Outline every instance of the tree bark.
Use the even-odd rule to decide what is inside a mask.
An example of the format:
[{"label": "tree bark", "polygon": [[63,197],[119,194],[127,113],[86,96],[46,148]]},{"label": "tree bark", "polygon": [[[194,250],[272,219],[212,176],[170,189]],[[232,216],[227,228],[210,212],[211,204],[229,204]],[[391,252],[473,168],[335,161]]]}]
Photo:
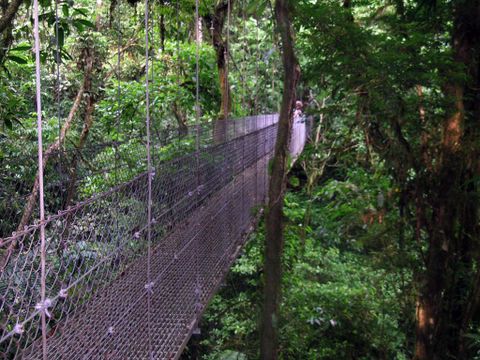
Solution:
[{"label": "tree bark", "polygon": [[[8,50],[14,39],[13,38],[12,30],[13,28],[13,21],[10,21],[3,31],[0,32],[0,64],[3,64]],[[9,10],[9,5],[7,0],[0,0],[0,6],[2,17],[6,16],[6,15]]]},{"label": "tree bark", "polygon": [[[71,206],[75,193],[77,180],[77,165],[79,154],[83,149],[86,142],[92,126],[94,118],[92,117],[94,111],[96,102],[95,97],[91,93],[92,89],[91,88],[91,78],[89,81],[84,84],[88,97],[86,101],[86,105],[84,117],[84,125],[78,142],[76,148],[76,152],[73,156],[70,165],[70,180],[67,192],[67,197],[65,202],[66,206]],[[87,65],[90,69],[93,65],[93,60],[89,59]]]},{"label": "tree bark", "polygon": [[226,125],[225,121],[228,117],[231,110],[231,95],[229,86],[228,75],[227,60],[229,48],[229,44],[224,40],[222,35],[225,22],[228,16],[229,2],[230,1],[230,8],[233,8],[234,0],[221,0],[215,8],[214,13],[204,16],[203,19],[206,25],[210,25],[213,46],[215,50],[221,97],[221,101],[218,118],[214,125],[214,140],[216,143],[220,143],[224,141],[226,136]]},{"label": "tree bark", "polygon": [[177,121],[179,135],[180,137],[184,137],[188,134],[187,117],[186,113],[181,109],[181,105],[180,107],[175,99],[172,104],[172,110],[175,117]]},{"label": "tree bark", "polygon": [[293,105],[295,100],[296,86],[300,72],[294,49],[294,44],[290,19],[290,8],[291,4],[289,0],[277,0],[275,4],[275,14],[277,30],[280,34],[282,45],[282,58],[284,69],[284,85],[275,150],[269,184],[269,196],[266,214],[266,230],[264,276],[264,298],[261,328],[261,346],[260,351],[261,359],[269,360],[278,358],[278,338],[279,310],[281,298],[281,290],[282,270],[281,261],[284,243],[282,222],[284,194],[286,186],[286,178],[288,170],[288,142],[291,134]]},{"label": "tree bark", "polygon": [[454,59],[465,72],[465,81],[457,79],[445,85],[445,95],[451,104],[445,117],[442,142],[439,151],[439,159],[430,169],[430,176],[420,188],[428,208],[423,204],[418,212],[417,221],[428,233],[428,247],[422,281],[423,285],[418,296],[415,354],[415,360],[434,360],[447,358],[466,359],[464,335],[476,311],[479,280],[474,270],[478,268],[474,261],[474,256],[478,256],[478,240],[480,233],[478,223],[479,202],[478,197],[478,184],[474,179],[480,175],[478,167],[480,103],[480,80],[479,71],[480,57],[477,50],[480,45],[480,0],[454,2],[454,24],[452,34],[452,44]]},{"label": "tree bark", "polygon": [[1,18],[0,19],[0,33],[1,33],[10,26],[19,8],[23,1],[24,0],[14,0],[11,2],[6,6]]}]

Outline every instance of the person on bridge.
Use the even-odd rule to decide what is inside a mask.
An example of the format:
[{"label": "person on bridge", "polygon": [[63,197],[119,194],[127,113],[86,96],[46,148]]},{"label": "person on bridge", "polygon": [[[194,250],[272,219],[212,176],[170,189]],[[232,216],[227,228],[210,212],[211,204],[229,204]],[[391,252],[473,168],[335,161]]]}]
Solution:
[{"label": "person on bridge", "polygon": [[295,109],[293,113],[292,133],[290,141],[290,152],[293,158],[295,159],[300,155],[303,150],[305,144],[306,136],[306,128],[302,109],[303,105],[302,101],[298,100],[295,103]]},{"label": "person on bridge", "polygon": [[294,116],[294,121],[299,120],[303,117],[303,113],[302,108],[303,110],[303,105],[302,101],[297,100],[295,104],[295,108],[293,118]]}]

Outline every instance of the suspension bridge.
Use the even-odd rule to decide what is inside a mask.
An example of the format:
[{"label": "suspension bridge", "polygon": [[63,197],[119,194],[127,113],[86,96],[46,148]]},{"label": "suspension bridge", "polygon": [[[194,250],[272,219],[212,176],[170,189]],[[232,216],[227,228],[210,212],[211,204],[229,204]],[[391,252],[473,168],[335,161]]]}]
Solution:
[{"label": "suspension bridge", "polygon": [[[58,159],[55,164],[73,158],[94,158],[101,163],[100,155],[112,148],[115,157],[107,156],[104,164],[96,170],[76,164],[74,176],[54,176],[56,168],[47,167],[43,159],[40,54],[38,0],[34,0],[34,22],[38,151],[37,160],[30,157],[4,164],[0,179],[11,179],[19,163],[29,169],[36,168],[38,173],[33,193],[39,198],[35,208],[38,218],[29,225],[10,229],[15,210],[3,214],[9,221],[0,221],[0,358],[7,359],[173,359],[179,358],[211,298],[216,292],[259,218],[268,192],[268,164],[274,153],[278,119],[278,114],[258,115],[203,124],[199,120],[199,83],[198,30],[196,56],[196,123],[181,138],[186,147],[178,155],[168,160],[159,156],[163,147],[176,139],[170,134],[155,134],[159,141],[152,141],[150,119],[149,85],[148,0],[145,5],[146,63],[146,137],[135,141],[105,143],[83,149],[60,149],[48,156]],[[113,180],[109,187],[61,201],[46,204],[45,199],[63,198],[66,184],[76,189],[99,174]],[[289,148],[293,160],[302,152],[306,138],[305,122],[294,118]],[[15,194],[0,194],[0,200],[8,203],[8,196],[18,195],[21,202],[28,203],[26,189],[16,188]],[[137,172],[123,171],[131,166],[123,158],[134,159],[141,164]],[[55,186],[45,188],[44,181],[55,178]],[[198,0],[196,0],[195,17],[198,23]],[[125,149],[131,152],[124,158]]]},{"label": "suspension bridge", "polygon": [[[209,300],[215,293],[253,228],[258,215],[258,209],[265,201],[268,181],[267,166],[274,149],[278,117],[274,114],[248,117],[229,121],[224,142],[216,145],[212,140],[214,131],[202,135],[204,145],[199,150],[169,161],[159,163],[150,171],[142,172],[133,179],[78,203],[1,240],[2,249],[15,242],[14,250],[0,276],[1,306],[0,350],[3,358],[41,359],[43,355],[42,328],[42,314],[45,321],[47,359],[173,359],[179,357]],[[45,234],[45,276],[41,276],[41,243],[40,230],[43,226]],[[293,135],[291,142],[297,150],[306,137]],[[151,217],[148,223],[148,198],[149,178],[151,178]],[[44,301],[40,293],[42,280],[46,283]]]}]

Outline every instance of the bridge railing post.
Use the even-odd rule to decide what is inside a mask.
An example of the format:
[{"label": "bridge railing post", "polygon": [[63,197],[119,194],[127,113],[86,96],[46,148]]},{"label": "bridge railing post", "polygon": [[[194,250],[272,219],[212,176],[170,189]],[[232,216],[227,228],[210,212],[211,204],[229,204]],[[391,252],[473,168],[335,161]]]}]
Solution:
[{"label": "bridge railing post", "polygon": [[242,151],[241,161],[242,167],[241,165],[242,177],[241,202],[242,205],[241,210],[242,213],[241,218],[242,228],[246,228],[245,213],[245,152],[246,130],[246,122],[248,118],[244,118],[243,120],[244,134],[241,141]]},{"label": "bridge railing post", "polygon": [[265,129],[262,139],[263,151],[262,175],[263,185],[263,191],[262,202],[265,203],[266,197],[266,193],[267,189],[266,185],[266,176],[268,163],[267,152],[267,145],[266,143],[267,135],[269,131],[268,125],[266,119],[266,115],[262,115],[263,121],[263,125]]}]

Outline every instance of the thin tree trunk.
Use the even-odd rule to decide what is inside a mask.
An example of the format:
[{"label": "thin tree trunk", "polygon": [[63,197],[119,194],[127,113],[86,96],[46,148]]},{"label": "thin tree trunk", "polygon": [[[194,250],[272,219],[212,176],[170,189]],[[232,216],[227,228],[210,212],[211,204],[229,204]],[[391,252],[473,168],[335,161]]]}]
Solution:
[{"label": "thin tree trunk", "polygon": [[185,113],[178,104],[176,100],[172,102],[172,110],[175,117],[177,121],[179,136],[182,137],[186,136],[188,134],[187,117]]},{"label": "thin tree trunk", "polygon": [[260,351],[261,359],[266,360],[277,359],[278,345],[279,309],[281,298],[281,290],[282,270],[281,261],[283,249],[283,223],[282,225],[284,195],[288,168],[288,143],[291,132],[292,122],[292,114],[295,97],[296,85],[299,77],[300,71],[294,50],[289,8],[291,4],[289,0],[277,0],[275,4],[275,14],[277,25],[277,30],[280,34],[282,43],[282,57],[284,69],[284,85],[277,137],[269,185],[269,196],[266,214],[266,230],[264,276],[264,298],[261,328],[261,346]]},{"label": "thin tree trunk", "polygon": [[76,153],[74,153],[73,157],[70,164],[71,173],[70,176],[70,180],[67,192],[67,197],[65,202],[66,206],[70,206],[73,200],[75,194],[77,179],[77,165],[79,154],[83,149],[87,139],[94,120],[93,115],[92,117],[95,107],[95,100],[90,96],[87,102],[84,118],[84,125],[78,143],[76,147]]},{"label": "thin tree trunk", "polygon": [[[95,56],[93,50],[88,47],[82,51],[82,56],[84,60],[85,68],[85,73],[90,74],[90,76],[85,76],[83,85],[85,90],[86,100],[84,118],[84,125],[76,149],[77,150],[74,154],[70,164],[71,173],[69,185],[67,189],[67,197],[65,203],[66,207],[72,203],[76,188],[77,176],[77,164],[79,155],[83,148],[86,142],[94,121],[93,115],[97,98],[94,89],[92,89],[92,75],[94,67]],[[97,14],[100,13],[102,5],[102,0],[97,0]],[[96,23],[96,31],[101,31],[101,22],[99,19]],[[107,79],[110,75],[108,73],[106,77]]]},{"label": "thin tree trunk", "polygon": [[0,33],[1,33],[11,25],[19,8],[23,1],[24,0],[13,0],[6,6],[1,18],[0,19]]},{"label": "thin tree trunk", "polygon": [[162,13],[161,13],[158,24],[159,28],[160,40],[160,48],[163,53],[165,50],[166,29],[165,22],[165,17],[163,13],[163,11],[165,4],[165,0],[160,0],[160,4]]},{"label": "thin tree trunk", "polygon": [[[59,136],[55,142],[50,145],[44,153],[42,168],[45,170],[47,163],[57,150],[59,151],[73,122],[76,113],[83,99],[86,89],[90,88],[94,60],[87,58],[84,73],[84,80],[82,85],[78,91],[71,109],[67,118],[60,131]],[[19,225],[17,227],[17,231],[22,231],[29,222],[36,205],[38,199],[39,183],[39,173],[37,170],[32,190],[27,200]],[[2,272],[7,264],[12,252],[18,243],[16,241],[12,241],[8,247],[0,261],[0,272]]]},{"label": "thin tree trunk", "polygon": [[165,43],[166,33],[165,22],[165,18],[163,14],[160,17],[160,25],[159,23],[160,29],[160,47],[162,52],[166,51],[165,50]]},{"label": "thin tree trunk", "polygon": [[[63,143],[75,117],[77,111],[83,98],[85,86],[85,82],[91,75],[91,68],[85,72],[84,82],[78,91],[76,97],[69,114],[60,132],[59,136],[55,142],[51,144],[45,152],[43,158],[43,168],[44,170],[48,162],[54,153],[59,150],[62,143]],[[35,178],[33,187],[31,192],[27,199],[27,202],[24,208],[22,216],[17,228],[17,232],[23,230],[28,223],[31,217],[38,199],[39,181],[38,170]],[[3,271],[13,250],[16,246],[16,242],[14,240],[9,246],[4,255],[0,261],[0,271]]]}]

